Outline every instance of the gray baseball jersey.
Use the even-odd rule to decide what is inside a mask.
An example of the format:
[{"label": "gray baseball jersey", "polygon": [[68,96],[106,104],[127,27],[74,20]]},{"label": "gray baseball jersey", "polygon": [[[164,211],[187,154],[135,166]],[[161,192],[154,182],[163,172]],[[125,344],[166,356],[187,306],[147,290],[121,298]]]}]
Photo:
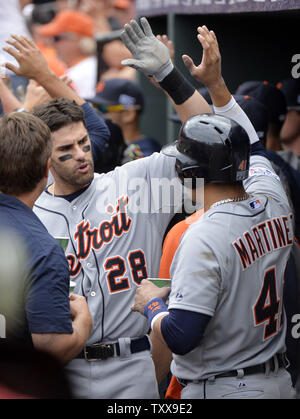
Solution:
[{"label": "gray baseball jersey", "polygon": [[269,161],[262,156],[252,156],[250,162],[250,176],[244,183],[245,188],[250,197],[245,201],[221,204],[209,209],[200,219],[190,226],[182,238],[171,267],[172,291],[169,300],[169,308],[188,310],[206,314],[212,316],[205,333],[198,347],[183,356],[173,355],[172,372],[177,377],[190,380],[204,379],[217,374],[262,363],[270,359],[274,354],[285,350],[285,337],[286,323],[282,301],[283,296],[284,273],[293,241],[293,223],[291,210],[282,186]]},{"label": "gray baseball jersey", "polygon": [[93,319],[93,328],[87,344],[99,342],[107,343],[116,341],[121,337],[139,337],[148,332],[148,324],[146,319],[130,309],[133,303],[136,288],[144,278],[157,276],[158,272],[162,248],[162,239],[167,226],[178,207],[173,199],[160,199],[156,180],[163,178],[168,182],[175,180],[176,186],[182,187],[175,176],[174,159],[157,153],[149,157],[126,164],[106,174],[96,175],[88,189],[70,203],[63,198],[52,196],[45,191],[37,201],[34,210],[53,237],[70,239],[65,252],[69,261],[71,278],[76,284],[74,292],[86,296]]},{"label": "gray baseball jersey", "polygon": [[74,359],[66,367],[75,398],[149,398],[154,399],[159,397],[154,365],[149,350],[131,354],[129,348],[130,338],[141,337],[149,331],[149,325],[145,317],[131,310],[134,300],[136,288],[144,278],[158,276],[163,236],[169,222],[182,203],[182,187],[175,174],[175,159],[156,153],[151,156],[128,163],[106,174],[96,175],[90,186],[79,196],[71,202],[61,197],[54,197],[45,191],[35,204],[34,211],[45,225],[50,233],[66,246],[66,254],[69,262],[71,278],[76,284],[73,292],[86,296],[93,320],[93,327],[87,344],[120,342],[120,356],[97,362],[89,362],[84,359]]}]

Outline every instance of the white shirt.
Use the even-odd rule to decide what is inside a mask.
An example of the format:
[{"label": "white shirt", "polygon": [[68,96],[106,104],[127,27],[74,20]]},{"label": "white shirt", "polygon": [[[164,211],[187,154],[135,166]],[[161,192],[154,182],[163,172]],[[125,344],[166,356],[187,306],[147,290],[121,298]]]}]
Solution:
[{"label": "white shirt", "polygon": [[77,92],[81,97],[85,99],[94,97],[96,93],[97,73],[97,60],[96,56],[90,56],[72,67],[68,68],[67,72],[68,76],[72,79],[74,86]]},{"label": "white shirt", "polygon": [[9,38],[10,38],[11,34],[23,35],[31,38],[30,34],[26,25],[25,19],[22,13],[20,5],[19,0],[12,0],[6,1],[2,0],[0,3],[0,23],[1,21],[0,30],[0,62],[9,62],[15,65],[17,65],[16,61],[13,57],[2,50],[3,46],[10,46],[4,41]]}]

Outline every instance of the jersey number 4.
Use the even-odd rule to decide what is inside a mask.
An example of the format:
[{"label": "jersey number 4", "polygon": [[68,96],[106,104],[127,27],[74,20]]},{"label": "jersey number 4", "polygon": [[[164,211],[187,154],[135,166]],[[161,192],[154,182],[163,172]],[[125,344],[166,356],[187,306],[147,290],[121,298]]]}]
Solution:
[{"label": "jersey number 4", "polygon": [[[255,325],[260,325],[265,323],[264,334],[264,339],[267,339],[278,332],[282,325],[282,306],[278,297],[276,281],[276,271],[274,267],[265,273],[264,279],[260,294],[253,309],[254,313]],[[281,313],[280,317],[279,315],[280,311]]]},{"label": "jersey number 4", "polygon": [[[125,291],[131,288],[126,268],[126,262],[124,258],[120,256],[118,256],[111,258],[107,259],[104,265],[104,269],[108,272],[106,277],[107,279],[109,290],[111,294],[120,292]],[[130,268],[131,276],[133,281],[136,285],[140,285],[141,281],[148,277],[145,256],[143,251],[141,249],[132,251],[128,254],[127,258]]]}]

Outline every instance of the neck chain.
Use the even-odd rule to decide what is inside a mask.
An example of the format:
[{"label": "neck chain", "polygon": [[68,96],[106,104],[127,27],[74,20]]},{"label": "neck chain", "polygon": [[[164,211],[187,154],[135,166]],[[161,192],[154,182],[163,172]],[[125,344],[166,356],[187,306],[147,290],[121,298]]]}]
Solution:
[{"label": "neck chain", "polygon": [[239,202],[245,200],[249,198],[249,195],[246,193],[244,196],[235,198],[230,198],[226,199],[216,202],[210,206],[210,209],[218,206],[224,204],[232,202]]}]

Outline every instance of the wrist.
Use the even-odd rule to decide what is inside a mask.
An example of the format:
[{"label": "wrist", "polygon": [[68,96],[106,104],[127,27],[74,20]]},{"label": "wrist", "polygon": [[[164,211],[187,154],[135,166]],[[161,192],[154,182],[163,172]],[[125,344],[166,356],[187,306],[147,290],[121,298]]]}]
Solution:
[{"label": "wrist", "polygon": [[232,95],[230,99],[225,105],[221,106],[218,106],[214,105],[214,109],[217,114],[221,114],[225,113],[229,111],[235,106],[236,102],[233,96]]},{"label": "wrist", "polygon": [[208,90],[219,89],[219,88],[224,86],[225,84],[223,77],[221,76],[219,79],[214,82],[210,83],[211,84],[206,84],[205,86]]},{"label": "wrist", "polygon": [[172,70],[162,82],[160,82],[160,86],[165,90],[172,99],[176,105],[181,105],[193,95],[196,89],[192,86],[182,74],[174,66]]},{"label": "wrist", "polygon": [[231,100],[232,96],[227,87],[225,82],[222,77],[214,85],[206,86],[211,98],[214,107],[222,107],[228,104]]},{"label": "wrist", "polygon": [[53,82],[53,80],[58,79],[59,79],[54,72],[49,69],[46,70],[48,71],[45,71],[38,73],[37,77],[32,78],[40,85],[44,87]]},{"label": "wrist", "polygon": [[146,305],[144,309],[144,314],[147,318],[152,328],[154,323],[157,318],[162,316],[164,314],[168,314],[168,308],[164,301],[160,298],[156,297],[156,298],[151,299]]},{"label": "wrist", "polygon": [[174,66],[172,62],[170,58],[164,65],[160,67],[159,71],[153,74],[154,79],[158,82],[162,82],[172,71],[174,67]]}]

